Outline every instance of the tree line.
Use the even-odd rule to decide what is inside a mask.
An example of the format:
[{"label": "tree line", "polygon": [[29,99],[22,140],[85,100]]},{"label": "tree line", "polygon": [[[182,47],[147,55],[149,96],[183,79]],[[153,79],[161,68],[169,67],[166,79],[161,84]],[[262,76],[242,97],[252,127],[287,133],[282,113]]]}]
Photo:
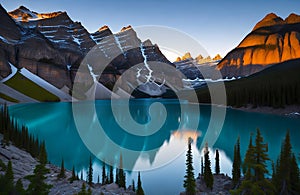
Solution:
[{"label": "tree line", "polygon": [[[6,147],[11,143],[15,145],[15,146],[28,152],[32,157],[37,158],[38,162],[34,170],[34,174],[22,178],[30,181],[29,188],[24,190],[21,178],[14,185],[14,177],[11,160],[6,166],[1,160],[0,162],[0,170],[5,171],[5,175],[0,175],[0,194],[22,195],[25,194],[48,194],[52,186],[45,183],[46,175],[50,171],[46,166],[48,161],[45,143],[44,141],[40,142],[38,139],[28,132],[28,128],[24,125],[20,126],[15,119],[10,116],[8,108],[6,104],[0,106],[0,132],[3,136],[2,143],[1,142],[2,147]],[[114,183],[118,184],[118,186],[126,189],[126,174],[122,167],[122,156],[120,156],[120,162],[119,167],[115,169],[115,178],[113,172],[113,167],[109,165],[109,172],[106,172],[107,165],[103,161],[102,180],[102,185]],[[88,191],[86,186],[83,182],[81,190],[78,194],[85,195],[91,194],[91,187],[94,185],[93,180],[93,174],[92,159],[90,156],[86,181],[89,186]],[[139,171],[137,185],[136,187],[133,179],[131,189],[136,192],[137,195],[144,195],[140,173]],[[74,182],[76,180],[84,180],[82,172],[80,178],[76,173],[74,165],[72,168],[72,175],[68,179],[70,183]],[[60,171],[57,175],[57,179],[65,179],[66,175],[65,170],[64,161],[62,158]],[[97,183],[100,183],[98,174]]]},{"label": "tree line", "polygon": [[[234,81],[224,82],[226,91],[227,105],[237,107],[245,107],[251,104],[253,108],[265,106],[276,108],[282,108],[289,105],[300,105],[300,81],[293,82],[285,80],[281,80],[271,81],[267,79],[262,81],[249,78],[244,78]],[[209,90],[207,86],[205,86],[196,90],[197,95],[200,103],[211,103],[211,98]],[[215,85],[213,82],[211,85]],[[186,95],[186,96],[188,100],[188,95]]]},{"label": "tree line", "polygon": [[46,147],[44,141],[41,142],[31,134],[29,134],[27,127],[18,125],[17,121],[12,118],[9,114],[8,106],[5,104],[0,107],[0,132],[3,136],[2,143],[1,142],[2,147],[6,147],[11,143],[17,147],[23,149],[29,153],[33,157],[38,159],[38,165],[35,167],[33,175],[26,176],[24,179],[30,180],[30,183],[27,190],[24,190],[21,178],[14,185],[14,176],[12,168],[12,163],[13,162],[9,161],[6,167],[3,162],[0,162],[1,168],[5,173],[5,175],[0,175],[0,194],[10,194],[14,195],[33,194],[48,194],[51,187],[52,186],[47,184],[43,181],[46,179],[45,174],[49,173],[49,171],[46,167],[46,163],[48,162],[47,157]]},{"label": "tree line", "polygon": [[[226,91],[227,101],[227,105],[237,107],[252,105],[254,107],[266,106],[276,108],[280,108],[284,107],[288,105],[300,105],[300,79],[299,75],[300,69],[300,65],[299,67],[300,59],[295,59],[297,60],[292,60],[275,65],[255,74],[242,78],[230,81],[224,82],[225,87]],[[197,95],[200,103],[211,103],[211,99],[210,92],[208,86],[203,86],[196,90]],[[220,85],[220,83],[210,83],[211,86]],[[189,100],[189,92],[186,92],[185,97]]]},{"label": "tree line", "polygon": [[29,153],[34,157],[38,157],[40,152],[42,148],[45,143],[38,140],[38,138],[28,132],[28,128],[24,125],[20,126],[17,121],[11,117],[10,117],[8,108],[6,104],[5,104],[1,106],[0,107],[0,132],[3,136],[2,142],[2,146],[10,145],[9,144],[10,142],[14,144],[17,147],[23,149]]},{"label": "tree line", "polygon": [[[234,161],[235,165],[233,168],[233,184],[234,188],[231,192],[231,194],[278,194],[297,195],[300,191],[300,175],[296,157],[292,150],[292,146],[290,140],[290,134],[288,130],[286,135],[281,147],[281,151],[278,158],[276,162],[272,162],[272,174],[270,174],[267,168],[267,163],[271,161],[268,156],[268,144],[263,142],[264,140],[259,129],[257,129],[255,141],[253,142],[251,135],[247,151],[243,162],[240,161],[240,151],[237,149],[234,154]],[[234,148],[238,148],[239,148],[239,138]],[[243,173],[243,177],[241,177],[241,169]],[[265,177],[270,176],[272,177]]]},{"label": "tree line", "polygon": [[[240,138],[238,138],[234,147],[234,155],[232,167],[232,190],[229,192],[234,195],[241,194],[251,195],[252,194],[260,194],[273,195],[277,194],[288,195],[299,195],[300,191],[300,173],[296,157],[292,150],[289,131],[287,131],[286,135],[281,147],[281,151],[276,162],[272,162],[272,174],[268,172],[267,164],[271,161],[268,156],[268,144],[264,142],[263,136],[258,128],[256,132],[255,140],[252,139],[253,135],[250,136],[250,140],[248,145],[248,149],[242,162],[240,151]],[[196,194],[196,185],[194,175],[192,162],[191,141],[189,141],[186,162],[186,173],[184,183],[185,190],[187,195],[192,195]],[[213,189],[213,177],[210,166],[210,162],[208,154],[209,153],[207,143],[204,150],[204,165],[203,160],[201,156],[201,175],[203,175],[205,184],[208,188]],[[220,174],[219,159],[219,154],[216,149],[216,160],[215,173]]]}]

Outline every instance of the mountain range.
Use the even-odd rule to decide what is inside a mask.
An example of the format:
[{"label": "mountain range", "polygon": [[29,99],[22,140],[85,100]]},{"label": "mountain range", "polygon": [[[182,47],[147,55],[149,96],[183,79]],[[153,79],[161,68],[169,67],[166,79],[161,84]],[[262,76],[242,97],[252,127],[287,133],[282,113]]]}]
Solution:
[{"label": "mountain range", "polygon": [[[197,80],[197,86],[201,86],[208,79],[214,79],[241,78],[245,79],[250,76],[255,77],[256,73],[263,73],[266,68],[277,66],[285,66],[285,62],[292,63],[298,63],[296,59],[300,58],[300,16],[291,13],[285,20],[272,13],[267,15],[255,25],[251,32],[244,38],[238,46],[231,51],[223,58],[219,55],[212,59],[208,57],[204,58],[201,54],[193,59],[189,52],[172,63],[161,52],[158,45],[153,43],[149,40],[140,40],[132,26],[123,27],[119,32],[113,33],[107,25],[100,27],[98,31],[92,33],[88,32],[80,22],[74,22],[66,12],[38,13],[22,6],[8,13],[0,4],[0,90],[0,100],[12,102],[53,101],[71,101],[71,93],[77,71],[84,58],[93,48],[97,48],[109,62],[104,71],[99,78],[95,77],[99,82],[97,86],[98,91],[96,98],[100,99],[110,97],[113,87],[118,79],[120,80],[120,88],[116,96],[131,95],[138,97],[160,97],[170,91],[171,83],[166,83],[162,75],[166,75],[167,69],[159,75],[152,74],[150,66],[152,62],[164,63],[174,67],[185,75],[187,80]],[[124,79],[120,79],[123,73],[137,64],[143,64],[142,69],[135,69],[132,77]],[[174,75],[170,80],[183,89],[186,82]],[[92,71],[97,71],[102,64],[96,66],[88,67],[91,75],[96,75]],[[210,77],[205,79],[198,69],[206,71]],[[138,83],[139,87],[135,89],[129,83]],[[218,71],[222,72],[222,78],[216,77]],[[133,90],[134,94],[127,94]],[[109,56],[115,56],[112,60]]]},{"label": "mountain range", "polygon": [[176,57],[178,58],[174,61],[176,62],[180,62],[186,60],[194,60],[192,59],[196,60],[196,63],[199,64],[205,63],[207,62],[218,61],[222,59],[222,57],[218,54],[213,58],[209,57],[211,56],[203,57],[200,53],[197,57],[193,58],[190,53],[191,52],[187,52],[181,57]]},{"label": "mountain range", "polygon": [[[85,56],[91,49],[97,45],[108,57],[112,56],[116,53],[120,55],[110,60],[110,63],[105,70],[99,79],[100,83],[111,89],[114,84],[121,74],[129,68],[137,64],[149,61],[153,61],[165,63],[174,66],[161,52],[156,44],[152,44],[150,40],[142,41],[138,38],[136,33],[133,28],[129,26],[122,28],[120,32],[113,34],[108,26],[104,26],[94,33],[89,33],[80,22],[75,22],[70,18],[66,12],[40,13],[34,12],[23,6],[11,12],[6,12],[2,6],[0,6],[0,14],[1,18],[0,27],[0,78],[5,78],[12,74],[12,66],[20,70],[24,68],[35,75],[57,88],[67,93],[72,89],[73,84],[78,68]],[[44,99],[46,102],[50,99]]]}]

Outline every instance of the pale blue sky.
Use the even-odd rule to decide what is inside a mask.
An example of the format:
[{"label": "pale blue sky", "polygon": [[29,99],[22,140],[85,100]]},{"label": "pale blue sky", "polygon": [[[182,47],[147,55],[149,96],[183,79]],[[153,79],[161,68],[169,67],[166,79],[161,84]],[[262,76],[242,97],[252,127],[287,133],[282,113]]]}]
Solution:
[{"label": "pale blue sky", "polygon": [[273,12],[281,17],[285,18],[292,12],[300,14],[300,0],[253,0],[249,1],[239,0],[209,0],[211,1],[201,0],[180,1],[176,0],[153,0],[149,1],[133,0],[107,0],[103,1],[99,0],[56,0],[48,1],[26,0],[2,0],[1,3],[3,7],[9,11],[15,9],[21,5],[25,6],[32,10],[39,12],[66,11],[73,20],[81,22],[90,32],[94,32],[100,27],[106,24],[115,32],[120,30],[123,26],[130,25],[134,26],[149,25],[158,25],[167,26],[178,29],[190,35],[200,42],[212,57],[218,53],[223,56],[236,46],[251,30],[257,22],[263,18],[268,13]]}]

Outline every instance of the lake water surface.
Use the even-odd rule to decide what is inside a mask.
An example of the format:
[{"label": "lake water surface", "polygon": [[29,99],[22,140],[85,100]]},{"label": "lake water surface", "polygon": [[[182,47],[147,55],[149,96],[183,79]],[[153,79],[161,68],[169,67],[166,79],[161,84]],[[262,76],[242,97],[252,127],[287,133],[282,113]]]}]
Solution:
[{"label": "lake water surface", "polygon": [[[292,146],[295,153],[300,153],[300,119],[281,116],[253,113],[227,109],[225,121],[221,129],[214,129],[207,131],[211,117],[211,107],[207,105],[200,105],[200,115],[198,115],[199,105],[189,103],[185,101],[153,99],[130,100],[129,106],[130,116],[137,122],[144,125],[147,130],[147,123],[151,120],[158,120],[165,114],[155,109],[151,119],[149,115],[149,108],[155,101],[163,104],[167,113],[166,119],[161,127],[155,132],[148,136],[139,136],[123,130],[117,122],[121,120],[128,120],[123,111],[127,105],[120,101],[118,102],[119,112],[113,116],[110,100],[97,100],[94,106],[97,114],[96,119],[102,126],[106,138],[100,138],[101,146],[96,156],[106,155],[119,161],[119,153],[115,151],[109,153],[111,148],[108,144],[107,139],[124,149],[135,151],[135,155],[131,156],[129,161],[125,153],[122,157],[126,160],[127,176],[127,186],[131,184],[132,179],[137,180],[137,170],[141,170],[142,184],[146,194],[153,195],[179,194],[183,189],[183,181],[185,173],[185,155],[188,137],[192,137],[194,141],[192,146],[194,161],[195,175],[198,175],[200,168],[200,159],[203,155],[202,148],[205,142],[210,142],[210,140],[204,140],[206,134],[215,134],[215,138],[210,145],[210,155],[212,163],[212,170],[214,170],[214,158],[215,148],[220,150],[221,172],[231,175],[231,170],[233,155],[233,148],[238,136],[240,136],[242,157],[245,154],[251,132],[255,133],[258,127],[269,146],[269,156],[271,160],[276,161],[282,142],[287,130],[290,130]],[[11,115],[18,119],[19,124],[25,124],[34,135],[38,136],[40,140],[45,140],[49,159],[53,163],[59,166],[63,157],[65,163],[65,167],[69,169],[74,165],[79,174],[82,170],[85,178],[88,163],[91,153],[81,138],[82,134],[78,133],[78,126],[74,121],[74,117],[72,113],[72,103],[61,102],[63,103],[43,103],[14,105],[9,107]],[[87,136],[94,136],[90,133],[95,127],[95,116],[87,114],[88,110],[83,110],[76,116],[85,120]],[[102,163],[93,154],[94,181],[99,174],[101,182]],[[221,119],[213,118],[211,122],[219,123]],[[77,103],[80,104],[94,104],[90,102]],[[195,120],[200,122],[195,128]],[[184,107],[184,113],[180,112]]]}]

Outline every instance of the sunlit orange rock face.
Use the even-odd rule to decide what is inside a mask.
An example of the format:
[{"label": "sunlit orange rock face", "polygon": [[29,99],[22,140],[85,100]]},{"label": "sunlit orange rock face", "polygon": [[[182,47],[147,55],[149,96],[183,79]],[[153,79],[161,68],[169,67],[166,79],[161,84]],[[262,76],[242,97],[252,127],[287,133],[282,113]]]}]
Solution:
[{"label": "sunlit orange rock face", "polygon": [[192,59],[190,52],[188,52],[183,55],[185,56],[182,56],[182,60]]},{"label": "sunlit orange rock face", "polygon": [[213,59],[214,60],[221,60],[223,58],[219,55],[221,54],[217,54]]},{"label": "sunlit orange rock face", "polygon": [[259,71],[271,65],[300,57],[300,16],[295,14],[291,14],[284,20],[273,13],[271,13],[264,17],[261,21],[257,23],[253,29],[238,46],[226,55],[222,61],[218,64],[217,69],[221,71],[224,76],[246,76]]},{"label": "sunlit orange rock face", "polygon": [[181,57],[177,57],[175,61],[176,62],[182,61]]}]

